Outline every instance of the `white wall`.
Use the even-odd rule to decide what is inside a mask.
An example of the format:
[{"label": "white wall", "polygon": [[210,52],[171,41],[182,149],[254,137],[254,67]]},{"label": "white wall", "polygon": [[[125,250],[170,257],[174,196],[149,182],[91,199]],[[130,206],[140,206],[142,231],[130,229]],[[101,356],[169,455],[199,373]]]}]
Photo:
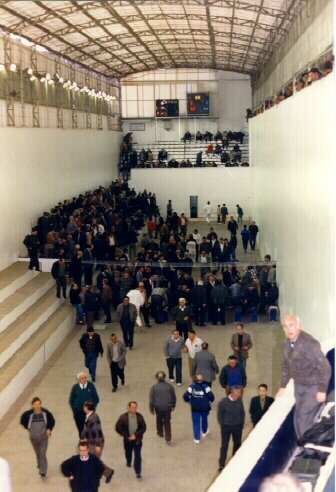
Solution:
[{"label": "white wall", "polygon": [[134,187],[138,192],[146,189],[156,194],[161,213],[165,218],[167,201],[171,198],[174,211],[180,214],[184,212],[188,217],[190,213],[190,196],[198,196],[198,212],[200,217],[204,217],[205,213],[203,208],[208,200],[213,206],[213,215],[216,215],[217,205],[226,203],[230,214],[236,214],[236,204],[240,204],[244,211],[245,216],[252,216],[251,197],[251,168],[196,168],[190,169],[186,168],[172,169],[134,169],[131,176],[130,187]]},{"label": "white wall", "polygon": [[117,176],[117,168],[120,140],[120,133],[108,131],[102,132],[75,130],[0,128],[0,145],[1,149],[0,166],[1,170],[0,191],[1,224],[0,247],[0,269],[4,268],[16,260],[18,255],[26,253],[26,249],[22,244],[24,237],[41,214],[60,201],[74,196],[82,192],[107,183]]},{"label": "white wall", "polygon": [[322,341],[333,336],[335,325],[335,201],[334,163],[335,133],[334,98],[334,73],[286,100],[279,105],[250,120],[251,164],[253,187],[252,195],[256,213],[256,220],[263,234],[260,234],[260,246],[262,254],[270,253],[277,261],[282,315],[295,313],[301,317],[305,329]]}]

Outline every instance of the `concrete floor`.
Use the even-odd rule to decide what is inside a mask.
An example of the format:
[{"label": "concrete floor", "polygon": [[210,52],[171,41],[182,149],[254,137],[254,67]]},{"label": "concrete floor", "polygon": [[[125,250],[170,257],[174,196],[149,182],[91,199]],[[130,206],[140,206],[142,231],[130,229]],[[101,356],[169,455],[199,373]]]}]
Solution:
[{"label": "concrete floor", "polygon": [[[183,401],[182,396],[190,381],[185,355],[183,363],[183,386],[176,388],[178,403],[172,419],[172,444],[169,448],[156,434],[154,417],[149,413],[148,396],[156,371],[167,368],[162,350],[164,341],[170,334],[173,322],[160,326],[152,325],[152,329],[146,329],[144,334],[137,333],[135,339],[135,349],[127,354],[126,385],[115,393],[111,393],[111,384],[108,364],[105,358],[99,360],[96,385],[101,401],[96,411],[101,418],[106,441],[102,460],[115,469],[115,475],[110,485],[101,482],[101,491],[111,488],[120,492],[129,492],[137,490],[152,492],[166,492],[188,490],[204,492],[216,476],[220,444],[219,428],[216,419],[217,402],[226,395],[216,379],[213,388],[216,399],[209,419],[210,433],[198,446],[193,441],[190,407]],[[83,329],[77,327],[48,364],[26,389],[7,418],[0,422],[0,456],[8,460],[11,467],[14,492],[68,491],[67,479],[62,476],[59,466],[62,461],[74,454],[77,442],[77,433],[68,402],[69,393],[77,372],[85,369],[83,356],[78,344]],[[251,334],[254,344],[247,367],[248,384],[243,399],[247,414],[244,437],[252,430],[248,410],[250,398],[255,395],[257,384],[265,383],[269,384],[269,393],[274,394],[279,386],[280,374],[282,331],[279,323],[270,323],[265,320],[255,324],[246,322],[246,331]],[[19,418],[22,412],[30,407],[30,400],[37,395],[42,399],[43,403],[56,417],[56,426],[50,440],[48,452],[49,466],[48,476],[43,483],[37,472],[35,458],[26,432],[19,424]],[[126,467],[121,437],[114,430],[115,423],[119,415],[125,411],[130,400],[136,400],[147,423],[147,429],[143,443],[143,478],[140,482],[135,477],[134,470]],[[199,328],[198,335],[210,344],[209,350],[214,353],[221,369],[231,352],[230,343],[231,335],[234,331],[234,322],[223,326],[208,326]],[[104,345],[108,342],[110,333],[115,332],[121,335],[119,327],[115,322],[106,328],[97,326]],[[202,234],[209,229],[204,223],[194,222],[190,228],[198,227]],[[244,260],[239,243],[238,258]],[[215,228],[222,231],[225,226],[220,226]],[[252,253],[243,256],[252,259]],[[253,258],[258,259],[257,253]]]}]

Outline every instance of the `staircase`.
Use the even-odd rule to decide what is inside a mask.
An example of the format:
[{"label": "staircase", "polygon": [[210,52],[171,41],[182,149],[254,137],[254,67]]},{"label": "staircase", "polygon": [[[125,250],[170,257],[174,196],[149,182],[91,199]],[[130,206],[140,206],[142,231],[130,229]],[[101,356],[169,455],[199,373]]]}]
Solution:
[{"label": "staircase", "polygon": [[54,352],[74,327],[74,314],[71,305],[63,300],[56,297],[55,284],[54,280],[49,273],[38,273],[27,269],[27,263],[18,262],[0,272],[0,397],[2,403],[0,407],[0,419],[1,419]]}]

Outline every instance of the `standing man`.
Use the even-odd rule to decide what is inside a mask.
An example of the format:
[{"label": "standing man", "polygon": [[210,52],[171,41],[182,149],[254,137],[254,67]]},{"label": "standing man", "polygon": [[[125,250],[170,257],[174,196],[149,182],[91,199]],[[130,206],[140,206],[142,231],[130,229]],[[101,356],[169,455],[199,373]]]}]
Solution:
[{"label": "standing man", "polygon": [[167,364],[169,372],[169,380],[174,383],[174,369],[176,366],[176,382],[179,387],[182,383],[182,351],[184,347],[184,341],[177,329],[172,331],[172,336],[168,338],[164,346],[164,354],[167,360]]},{"label": "standing man", "polygon": [[284,392],[287,384],[292,377],[294,381],[294,392],[296,403],[294,413],[294,426],[298,440],[309,429],[313,426],[314,420],[320,409],[321,405],[326,399],[326,394],[331,374],[331,366],[321,350],[319,342],[303,330],[301,322],[298,316],[294,315],[284,317],[283,327],[287,340],[284,342],[283,349],[282,380],[281,387],[275,397],[280,397]]},{"label": "standing man", "polygon": [[61,258],[52,264],[51,274],[56,281],[56,285],[57,289],[56,294],[59,299],[61,296],[61,288],[63,294],[64,300],[66,297],[66,263],[64,258]]},{"label": "standing man", "polygon": [[226,205],[227,204],[223,204],[222,209],[221,207],[221,212],[222,224],[225,224],[226,222],[226,218],[228,214],[228,209]]},{"label": "standing man", "polygon": [[129,302],[135,306],[136,306],[137,312],[136,323],[138,326],[140,330],[140,332],[143,332],[142,319],[141,321],[140,312],[142,307],[144,303],[144,297],[142,293],[140,292],[139,288],[135,289],[130,290],[127,294],[128,299],[129,297]]},{"label": "standing man", "polygon": [[86,401],[91,401],[97,406],[99,402],[99,397],[95,387],[92,383],[88,381],[87,374],[83,372],[77,374],[78,383],[74,385],[71,390],[69,401],[73,414],[74,418],[80,437],[84,426],[86,415],[83,409]]},{"label": "standing man", "polygon": [[93,250],[93,246],[91,245],[86,248],[83,253],[82,259],[82,263],[84,266],[84,281],[85,285],[92,285],[93,281],[93,253],[92,255]]},{"label": "standing man", "polygon": [[250,242],[251,250],[254,251],[255,251],[257,235],[259,231],[259,229],[254,220],[249,227],[250,237]]},{"label": "standing man", "polygon": [[186,305],[186,298],[181,297],[178,302],[180,303],[175,307],[172,314],[176,322],[176,328],[179,332],[181,336],[183,335],[185,342],[188,336],[188,332],[191,327],[191,322],[190,318],[191,314],[191,310],[189,306]]},{"label": "standing man", "polygon": [[87,333],[84,333],[79,341],[80,346],[85,356],[85,367],[87,367],[91,376],[93,383],[96,379],[96,372],[97,360],[99,353],[102,358],[104,352],[100,336],[99,334],[95,333],[93,326],[88,326]]},{"label": "standing man", "polygon": [[62,463],[61,468],[63,475],[69,479],[69,484],[72,492],[98,492],[100,480],[104,472],[104,465],[98,457],[89,453],[89,446],[87,441],[79,441],[79,455],[75,455]]},{"label": "standing man", "polygon": [[51,412],[42,407],[42,403],[40,398],[34,397],[31,403],[32,405],[32,409],[25,412],[21,415],[20,424],[29,431],[29,437],[37,458],[37,466],[39,470],[39,473],[42,478],[46,477],[48,465],[46,454],[48,445],[48,441],[51,436],[52,431],[55,425],[55,420]]},{"label": "standing man", "polygon": [[252,397],[250,404],[250,413],[252,422],[254,427],[262,418],[274,401],[274,398],[267,395],[268,388],[266,384],[260,384],[258,387],[258,396]]},{"label": "standing man", "polygon": [[202,346],[203,340],[199,338],[194,330],[190,329],[188,332],[188,337],[186,341],[185,342],[184,351],[188,353],[188,364],[190,377],[193,378],[194,376],[194,361],[195,355],[196,353],[201,351],[202,350]]},{"label": "standing man", "polygon": [[123,334],[124,342],[126,346],[133,350],[134,334],[134,330],[135,322],[137,318],[137,309],[135,305],[130,303],[129,297],[125,296],[122,303],[118,307],[116,313],[117,320],[120,324]]},{"label": "standing man", "polygon": [[166,382],[166,375],[164,371],[160,371],[156,373],[157,383],[153,385],[150,391],[150,400],[149,404],[150,410],[153,415],[156,414],[156,423],[157,435],[165,438],[167,444],[171,444],[171,412],[174,411],[176,404],[176,396],[175,391],[172,385]]},{"label": "standing man", "polygon": [[242,208],[238,203],[236,206],[238,219],[236,220],[238,220],[238,224],[243,222],[243,217],[244,213]]},{"label": "standing man", "polygon": [[219,368],[214,355],[208,351],[209,344],[203,341],[201,351],[195,354],[194,365],[194,374],[203,374],[204,383],[211,387],[213,382],[216,378],[216,376],[219,372]]},{"label": "standing man", "polygon": [[242,395],[243,389],[246,385],[247,379],[245,370],[243,366],[238,364],[236,356],[232,355],[228,357],[228,364],[222,368],[219,379],[222,387],[226,389],[226,394],[229,395],[232,387],[235,386],[239,386]]},{"label": "standing man", "polygon": [[199,445],[201,437],[201,427],[202,429],[202,436],[204,439],[209,432],[208,427],[208,416],[211,409],[210,403],[214,401],[215,397],[210,387],[203,382],[203,375],[196,375],[194,379],[194,384],[190,385],[183,396],[184,400],[191,405],[194,438],[194,442]]},{"label": "standing man", "polygon": [[110,338],[111,342],[107,344],[107,358],[109,363],[111,375],[112,385],[112,392],[116,392],[118,387],[118,378],[119,376],[122,386],[125,384],[125,378],[124,369],[126,365],[126,347],[124,343],[118,340],[117,334],[112,333]]},{"label": "standing man", "polygon": [[[86,415],[84,426],[81,438],[84,440],[86,440],[89,446],[89,451],[92,455],[96,455],[100,459],[103,451],[105,440],[102,428],[100,419],[98,415],[95,411],[95,404],[91,401],[87,401],[84,405],[83,409]],[[110,482],[114,473],[114,470],[110,468],[102,462],[104,469],[103,473],[106,479],[106,483]]]},{"label": "standing man", "polygon": [[105,278],[103,280],[103,284],[101,294],[101,300],[103,309],[106,317],[104,322],[108,324],[112,322],[111,313],[112,294],[112,290],[109,284],[109,280]]},{"label": "standing man", "polygon": [[233,456],[241,445],[242,434],[245,418],[245,411],[241,397],[242,395],[240,386],[233,386],[230,391],[229,395],[221,400],[218,405],[218,411],[217,415],[219,424],[221,429],[221,446],[219,462],[219,471],[222,471],[225,465],[229,443],[231,435],[233,440]]},{"label": "standing man", "polygon": [[206,290],[203,284],[203,280],[198,280],[196,285],[192,292],[192,302],[195,319],[195,326],[205,326],[206,306]]},{"label": "standing man", "polygon": [[25,238],[23,242],[23,243],[26,247],[28,251],[29,259],[30,257],[29,269],[33,270],[34,266],[37,272],[38,270],[39,272],[38,250],[40,245],[40,243],[38,239],[38,231],[36,227],[35,226],[32,230],[31,234],[28,234]]},{"label": "standing man", "polygon": [[229,220],[227,228],[230,232],[230,233],[234,235],[237,234],[238,226],[237,222],[234,220],[233,216],[230,216],[230,222]]},{"label": "standing man", "polygon": [[126,463],[127,467],[131,467],[132,461],[132,455],[134,451],[134,467],[137,479],[141,479],[141,452],[143,435],[146,430],[146,424],[142,415],[137,412],[138,405],[136,401],[131,401],[128,405],[128,411],[120,416],[116,424],[116,432],[124,438],[124,444]]},{"label": "standing man", "polygon": [[244,225],[242,230],[241,233],[242,240],[244,252],[245,254],[247,251],[248,243],[250,239],[250,231],[248,230],[246,225]]},{"label": "standing man", "polygon": [[253,346],[252,340],[250,335],[244,331],[244,324],[239,322],[236,326],[236,333],[232,334],[231,343],[231,347],[236,357],[239,364],[243,366],[246,372],[246,364],[249,357],[249,351]]},{"label": "standing man", "polygon": [[204,208],[206,215],[206,219],[207,223],[210,223],[212,210],[212,207],[209,200],[206,205],[205,204]]}]

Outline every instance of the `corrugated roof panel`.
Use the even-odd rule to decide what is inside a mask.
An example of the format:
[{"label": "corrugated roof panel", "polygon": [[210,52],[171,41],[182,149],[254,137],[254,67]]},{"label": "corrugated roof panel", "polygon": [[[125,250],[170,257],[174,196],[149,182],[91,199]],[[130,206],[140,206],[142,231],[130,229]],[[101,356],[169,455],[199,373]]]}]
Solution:
[{"label": "corrugated roof panel", "polygon": [[[99,64],[98,69],[107,74],[119,67],[120,61],[110,55],[109,50],[130,61],[134,70],[138,70],[139,58],[148,66],[157,67],[159,58],[162,64],[167,58],[167,49],[171,52],[176,64],[199,67],[204,66],[211,68],[213,64],[213,50],[220,58],[217,63],[221,63],[225,56],[229,57],[231,48],[231,59],[227,61],[231,69],[254,72],[255,46],[262,51],[263,44],[272,40],[275,27],[286,17],[285,29],[289,28],[291,20],[304,4],[304,0],[255,0],[237,0],[233,2],[226,2],[215,0],[206,9],[205,1],[187,0],[176,0],[175,3],[169,0],[124,0],[104,2],[94,1],[44,1],[40,3],[25,1],[0,2],[0,23],[10,30],[14,25],[21,33],[52,50],[61,53],[68,52],[68,42],[75,46],[84,44],[82,52],[76,51],[69,53],[73,60],[83,60],[83,50],[88,55],[87,64],[97,69],[97,63],[90,58],[90,52],[97,52],[97,42],[106,46],[99,55],[102,60],[106,60],[106,65]],[[63,29],[71,32],[64,35],[64,43],[55,37],[46,36],[46,30],[56,34]],[[146,42],[151,51],[157,55],[155,60],[146,48]],[[111,34],[111,42],[106,43],[107,31]],[[213,36],[209,33],[209,29],[213,31],[216,43],[212,46]],[[119,22],[121,18],[130,23],[126,26]],[[138,39],[131,34],[132,30],[140,35]],[[83,34],[92,37],[92,43],[86,38]],[[124,70],[129,73],[131,68],[127,65]],[[132,57],[130,50],[138,56]],[[268,62],[266,55],[262,63]],[[166,45],[165,51],[160,42]],[[98,26],[93,26],[96,19]],[[253,32],[254,39],[249,39]],[[152,31],[158,32],[156,37]],[[120,43],[112,38],[120,39]],[[232,33],[232,43],[229,41]],[[84,30],[84,25],[89,26]]]}]

